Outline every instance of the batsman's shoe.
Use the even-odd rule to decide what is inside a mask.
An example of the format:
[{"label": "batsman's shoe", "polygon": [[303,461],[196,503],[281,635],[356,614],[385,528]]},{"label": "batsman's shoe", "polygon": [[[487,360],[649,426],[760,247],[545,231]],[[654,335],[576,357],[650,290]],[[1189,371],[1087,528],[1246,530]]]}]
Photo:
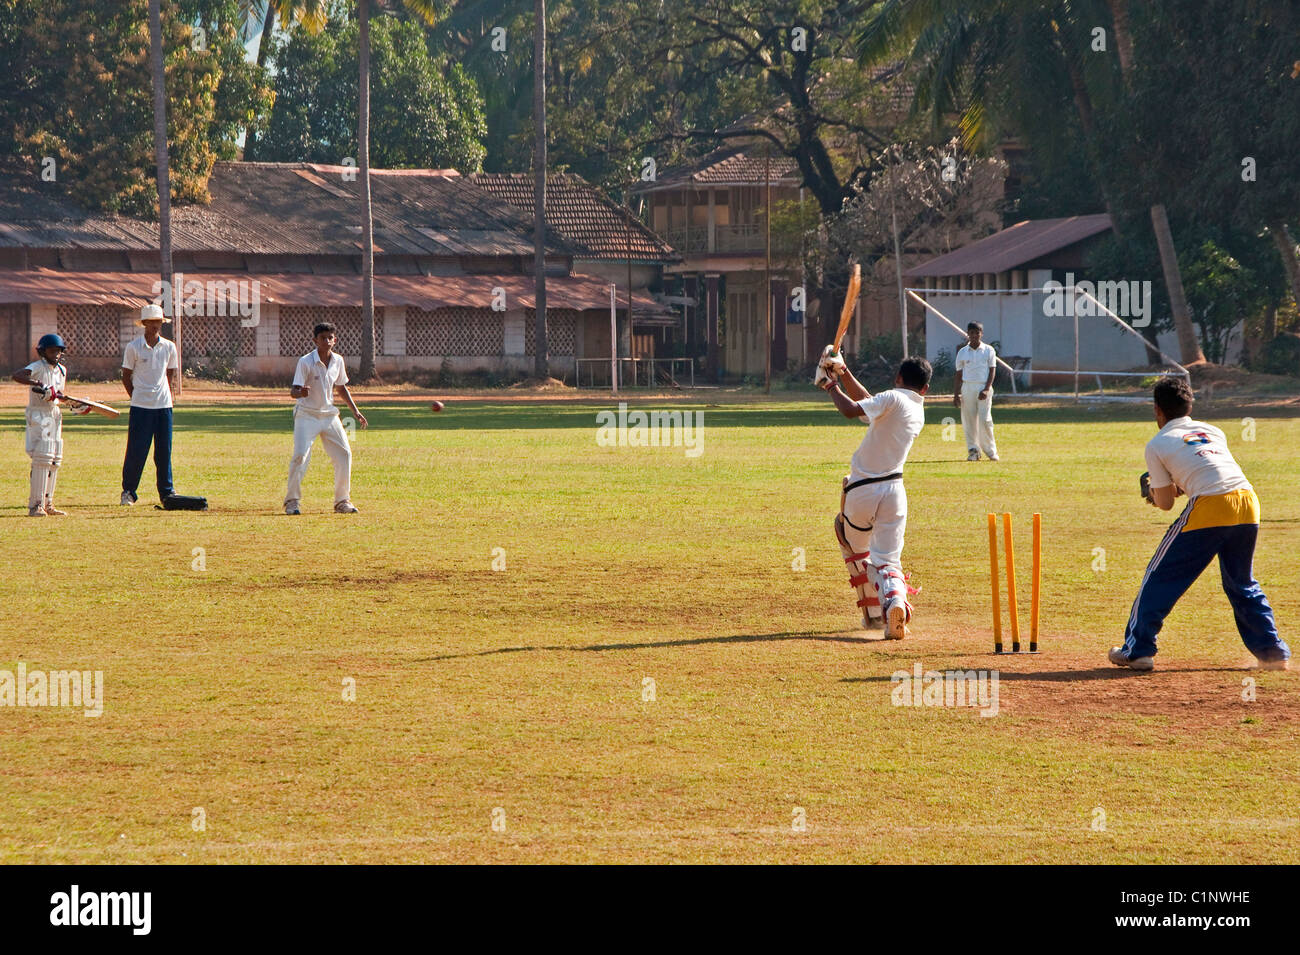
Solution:
[{"label": "batsman's shoe", "polygon": [[1000,460],[1000,457],[995,453],[994,453],[987,456],[990,461],[996,462]]},{"label": "batsman's shoe", "polygon": [[47,501],[44,507],[45,513],[49,516],[66,516],[67,512],[56,508],[52,503]]},{"label": "batsman's shoe", "polygon": [[336,513],[345,514],[354,514],[359,513],[358,509],[348,500],[337,502],[334,509]]},{"label": "batsman's shoe", "polygon": [[43,506],[39,505],[29,505],[28,517],[42,517],[47,516],[46,512]]},{"label": "batsman's shoe", "polygon": [[137,500],[137,495],[129,491],[123,490],[120,500],[120,506],[131,506],[135,504]]},{"label": "batsman's shoe", "polygon": [[975,450],[969,450],[967,460],[968,462],[979,461],[980,459],[980,455],[979,451]]},{"label": "batsman's shoe", "polygon": [[1154,669],[1154,658],[1150,656],[1131,658],[1124,651],[1123,647],[1115,647],[1110,649],[1108,656],[1109,662],[1117,666],[1129,668],[1138,671],[1148,672]]},{"label": "batsman's shoe", "polygon": [[1290,668],[1290,659],[1261,660],[1258,661],[1256,669],[1268,671],[1288,671]]},{"label": "batsman's shoe", "polygon": [[884,639],[889,640],[901,640],[908,636],[908,629],[906,625],[907,615],[905,606],[900,602],[891,606],[885,613],[885,622]]},{"label": "batsman's shoe", "polygon": [[287,500],[284,505],[284,511],[286,515],[292,515],[296,516],[301,514],[299,505],[299,501],[295,499],[296,500]]}]

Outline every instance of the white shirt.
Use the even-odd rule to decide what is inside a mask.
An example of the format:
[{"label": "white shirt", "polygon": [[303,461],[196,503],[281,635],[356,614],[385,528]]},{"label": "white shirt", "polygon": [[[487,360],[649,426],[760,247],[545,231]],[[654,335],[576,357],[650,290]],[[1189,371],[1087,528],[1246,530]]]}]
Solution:
[{"label": "white shirt", "polygon": [[337,353],[331,353],[328,365],[321,361],[318,351],[314,349],[298,360],[293,381],[294,386],[309,387],[309,395],[296,401],[295,411],[305,411],[319,415],[338,415],[338,410],[334,404],[334,387],[341,385],[347,385],[349,381],[343,358]]},{"label": "white shirt", "polygon": [[130,406],[145,409],[164,409],[173,407],[173,399],[167,376],[167,369],[179,369],[177,350],[173,342],[160,336],[156,344],[150,348],[142,334],[126,346],[122,364],[123,368],[132,372],[133,389],[130,400]]},{"label": "white shirt", "polygon": [[851,480],[878,477],[902,471],[912,444],[923,428],[924,420],[924,398],[912,390],[899,388],[884,391],[857,403],[865,411],[862,420],[869,425],[868,431],[851,461]]},{"label": "white shirt", "polygon": [[988,380],[990,370],[996,366],[996,353],[993,347],[986,342],[982,341],[977,349],[971,349],[968,343],[959,348],[954,361],[955,369],[962,373],[963,387],[977,385],[982,390]]},{"label": "white shirt", "polygon": [[[48,388],[52,386],[56,391],[63,393],[66,382],[66,371],[61,364],[51,365],[43,359],[38,359],[25,367],[31,378]],[[28,397],[28,409],[42,410],[53,406],[45,397],[32,391]]]},{"label": "white shirt", "polygon": [[1184,416],[1170,421],[1145,446],[1146,462],[1152,488],[1178,484],[1190,498],[1223,493],[1251,487],[1229,450],[1224,433],[1218,428]]}]

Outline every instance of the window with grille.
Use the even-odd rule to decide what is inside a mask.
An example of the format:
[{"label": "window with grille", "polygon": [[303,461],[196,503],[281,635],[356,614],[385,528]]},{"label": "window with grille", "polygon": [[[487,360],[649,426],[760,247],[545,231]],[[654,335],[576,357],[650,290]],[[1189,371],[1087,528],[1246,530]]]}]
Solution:
[{"label": "window with grille", "polygon": [[122,352],[120,332],[122,318],[135,314],[135,310],[122,305],[58,305],[56,314],[57,332],[68,342],[70,355],[94,358],[120,356]]},{"label": "window with grille", "polygon": [[[279,309],[279,332],[280,352],[281,356],[302,356],[313,348],[312,329],[319,323],[332,323],[336,326],[337,343],[334,350],[346,359],[359,360],[361,353],[361,306],[292,306],[284,305]],[[378,306],[375,310],[375,356],[383,355],[383,312]]]},{"label": "window with grille", "polygon": [[428,310],[408,308],[406,315],[406,355],[411,356],[469,357],[500,356],[504,351],[504,332],[503,313],[479,308],[457,307]]},{"label": "window with grille", "polygon": [[[576,336],[579,317],[579,311],[568,309],[551,309],[547,308],[547,345],[549,354],[559,356],[571,356],[575,353]],[[535,310],[525,310],[525,355],[534,355],[536,335],[535,328]]]}]

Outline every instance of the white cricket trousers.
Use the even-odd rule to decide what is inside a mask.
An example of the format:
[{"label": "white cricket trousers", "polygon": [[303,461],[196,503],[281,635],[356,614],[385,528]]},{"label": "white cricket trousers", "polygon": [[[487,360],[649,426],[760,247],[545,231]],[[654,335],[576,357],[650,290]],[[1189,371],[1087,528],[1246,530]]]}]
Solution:
[{"label": "white cricket trousers", "polygon": [[337,410],[332,414],[319,415],[295,409],[294,416],[294,446],[290,466],[286,501],[301,501],[301,485],[309,465],[314,441],[319,436],[327,453],[333,462],[335,482],[335,503],[350,500],[350,475],[352,455],[347,435]]},{"label": "white cricket trousers", "polygon": [[869,575],[875,578],[872,583],[878,591],[882,612],[886,612],[895,601],[906,601],[906,582],[901,565],[901,555],[904,545],[907,511],[907,497],[902,478],[890,480],[860,486],[849,491],[844,500],[845,535],[854,553],[868,552]]},{"label": "white cricket trousers", "polygon": [[984,401],[979,400],[979,394],[983,389],[980,383],[964,383],[961,394],[961,417],[967,451],[981,451],[987,456],[996,456],[997,454],[991,410],[993,395],[993,389],[989,387],[988,396]]}]

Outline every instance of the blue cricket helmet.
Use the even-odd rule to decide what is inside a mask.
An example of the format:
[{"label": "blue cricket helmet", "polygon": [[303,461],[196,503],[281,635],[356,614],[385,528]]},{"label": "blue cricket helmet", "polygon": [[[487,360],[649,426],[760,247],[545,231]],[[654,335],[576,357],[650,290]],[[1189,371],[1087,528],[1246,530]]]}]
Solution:
[{"label": "blue cricket helmet", "polygon": [[67,350],[66,344],[64,340],[61,336],[55,333],[49,333],[42,336],[39,340],[37,346],[37,351],[42,351],[47,348],[52,347],[60,348]]}]

